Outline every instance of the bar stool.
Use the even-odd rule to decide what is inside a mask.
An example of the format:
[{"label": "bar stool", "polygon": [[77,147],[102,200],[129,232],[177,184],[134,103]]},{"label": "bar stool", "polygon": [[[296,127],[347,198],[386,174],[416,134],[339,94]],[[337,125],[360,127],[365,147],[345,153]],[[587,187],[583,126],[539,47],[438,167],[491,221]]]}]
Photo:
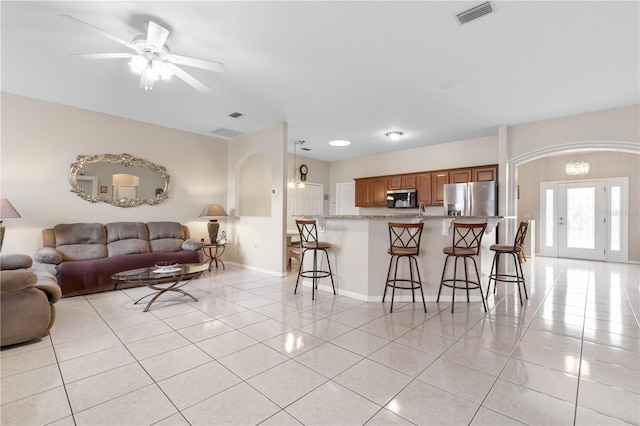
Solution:
[{"label": "bar stool", "polygon": [[[296,220],[296,225],[299,232],[302,251],[300,258],[300,263],[294,294],[296,293],[300,278],[312,278],[312,300],[315,300],[315,292],[317,288],[318,279],[328,277],[331,279],[334,295],[336,294],[327,248],[330,248],[330,244],[318,241],[316,220]],[[328,270],[322,270],[318,269],[318,251],[322,251],[326,257]],[[309,250],[313,251],[313,268],[304,270],[304,259],[306,254]]]},{"label": "bar stool", "polygon": [[[415,289],[420,289],[425,313],[427,312],[417,258],[419,254],[421,236],[424,224],[423,222],[417,223],[398,223],[388,222],[390,245],[388,252],[391,256],[382,301],[384,303],[388,287],[392,287],[391,304],[390,312],[393,312],[393,305],[396,288],[408,290],[412,291],[413,302],[415,303]],[[409,263],[409,279],[405,278],[397,279],[398,261],[405,257]],[[398,283],[405,283],[408,285],[398,285]],[[391,272],[393,268],[393,277],[391,277]]]},{"label": "bar stool", "polygon": [[[499,281],[507,283],[516,283],[518,287],[518,291],[521,305],[523,305],[522,292],[520,283],[524,289],[525,296],[528,300],[525,278],[522,269],[522,262],[526,260],[524,253],[524,244],[529,225],[529,221],[524,221],[520,223],[513,245],[503,244],[495,244],[490,246],[490,250],[495,252],[489,277],[487,292],[486,296],[488,299],[492,279],[494,283],[494,294],[496,293],[497,283]],[[507,272],[503,273],[499,273],[499,261],[502,254],[510,254],[513,259],[516,274]]]},{"label": "bar stool", "polygon": [[[479,289],[485,312],[488,310],[485,301],[480,282],[480,278],[475,258],[479,253],[481,245],[481,241],[488,223],[468,224],[453,222],[452,245],[444,248],[443,253],[447,255],[445,261],[437,298],[438,303],[443,286],[452,288],[452,303],[451,312],[454,313],[455,291],[458,289],[465,289],[467,296],[467,302],[469,302],[469,289]],[[450,257],[454,257],[454,267],[453,278],[445,279],[445,274]],[[477,281],[470,281],[468,275],[468,261],[471,260],[475,269],[476,277]],[[464,264],[464,280],[457,277],[457,268],[459,259],[462,259]],[[459,287],[455,283],[462,283]]]}]

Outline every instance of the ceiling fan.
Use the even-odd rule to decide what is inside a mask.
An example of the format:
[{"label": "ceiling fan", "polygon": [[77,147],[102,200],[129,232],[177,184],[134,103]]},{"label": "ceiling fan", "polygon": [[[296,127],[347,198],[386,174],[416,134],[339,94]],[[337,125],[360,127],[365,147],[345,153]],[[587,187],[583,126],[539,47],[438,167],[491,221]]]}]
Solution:
[{"label": "ceiling fan", "polygon": [[131,49],[135,53],[105,53],[73,54],[76,56],[91,59],[130,59],[129,65],[134,72],[140,75],[140,88],[151,91],[155,82],[160,79],[165,80],[174,75],[202,93],[210,91],[208,87],[197,79],[182,69],[178,65],[198,68],[222,73],[225,69],[224,63],[182,56],[171,53],[166,43],[169,34],[169,30],[152,21],[146,21],[147,34],[135,36],[131,42],[126,41],[86,22],[69,15],[60,15],[65,19],[83,25],[89,29]]}]

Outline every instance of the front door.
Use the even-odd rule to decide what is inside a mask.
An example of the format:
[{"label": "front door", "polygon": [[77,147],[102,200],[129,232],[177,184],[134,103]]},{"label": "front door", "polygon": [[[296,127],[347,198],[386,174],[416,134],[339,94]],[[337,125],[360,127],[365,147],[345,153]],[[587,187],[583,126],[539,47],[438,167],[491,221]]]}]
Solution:
[{"label": "front door", "polygon": [[604,243],[605,239],[604,214],[605,209],[604,202],[604,183],[600,181],[559,183],[558,212],[558,256],[561,257],[594,260],[605,260],[605,249]]},{"label": "front door", "polygon": [[611,179],[555,182],[542,182],[540,190],[540,219],[541,223],[540,236],[540,254],[548,256],[594,260],[627,262],[627,235],[628,224],[626,216],[622,214],[626,210],[628,203],[628,178],[611,178]]}]

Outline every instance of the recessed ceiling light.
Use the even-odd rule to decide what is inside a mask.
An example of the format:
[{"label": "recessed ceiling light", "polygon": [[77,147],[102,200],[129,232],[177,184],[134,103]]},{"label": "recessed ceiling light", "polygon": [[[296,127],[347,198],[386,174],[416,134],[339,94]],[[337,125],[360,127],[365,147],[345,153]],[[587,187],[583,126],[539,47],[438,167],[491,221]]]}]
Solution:
[{"label": "recessed ceiling light", "polygon": [[343,146],[347,146],[351,144],[351,142],[346,140],[333,140],[329,142],[329,145],[334,146],[342,147]]},{"label": "recessed ceiling light", "polygon": [[400,131],[389,131],[391,132],[387,132],[386,135],[392,142],[396,142],[402,137],[404,133]]}]

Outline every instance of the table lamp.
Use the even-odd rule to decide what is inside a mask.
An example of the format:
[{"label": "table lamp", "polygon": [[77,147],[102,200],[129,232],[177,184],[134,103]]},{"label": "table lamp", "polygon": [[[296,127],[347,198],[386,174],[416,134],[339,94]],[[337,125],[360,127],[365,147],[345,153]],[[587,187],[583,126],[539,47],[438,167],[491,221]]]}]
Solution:
[{"label": "table lamp", "polygon": [[5,231],[5,227],[3,223],[2,224],[2,219],[7,218],[20,218],[21,216],[13,206],[8,200],[7,198],[1,198],[0,201],[0,251],[1,251],[4,238]]},{"label": "table lamp", "polygon": [[198,217],[205,217],[210,218],[207,226],[210,240],[214,244],[217,240],[217,236],[219,228],[219,224],[216,217],[228,216],[226,212],[222,206],[218,204],[207,204],[204,208]]}]

